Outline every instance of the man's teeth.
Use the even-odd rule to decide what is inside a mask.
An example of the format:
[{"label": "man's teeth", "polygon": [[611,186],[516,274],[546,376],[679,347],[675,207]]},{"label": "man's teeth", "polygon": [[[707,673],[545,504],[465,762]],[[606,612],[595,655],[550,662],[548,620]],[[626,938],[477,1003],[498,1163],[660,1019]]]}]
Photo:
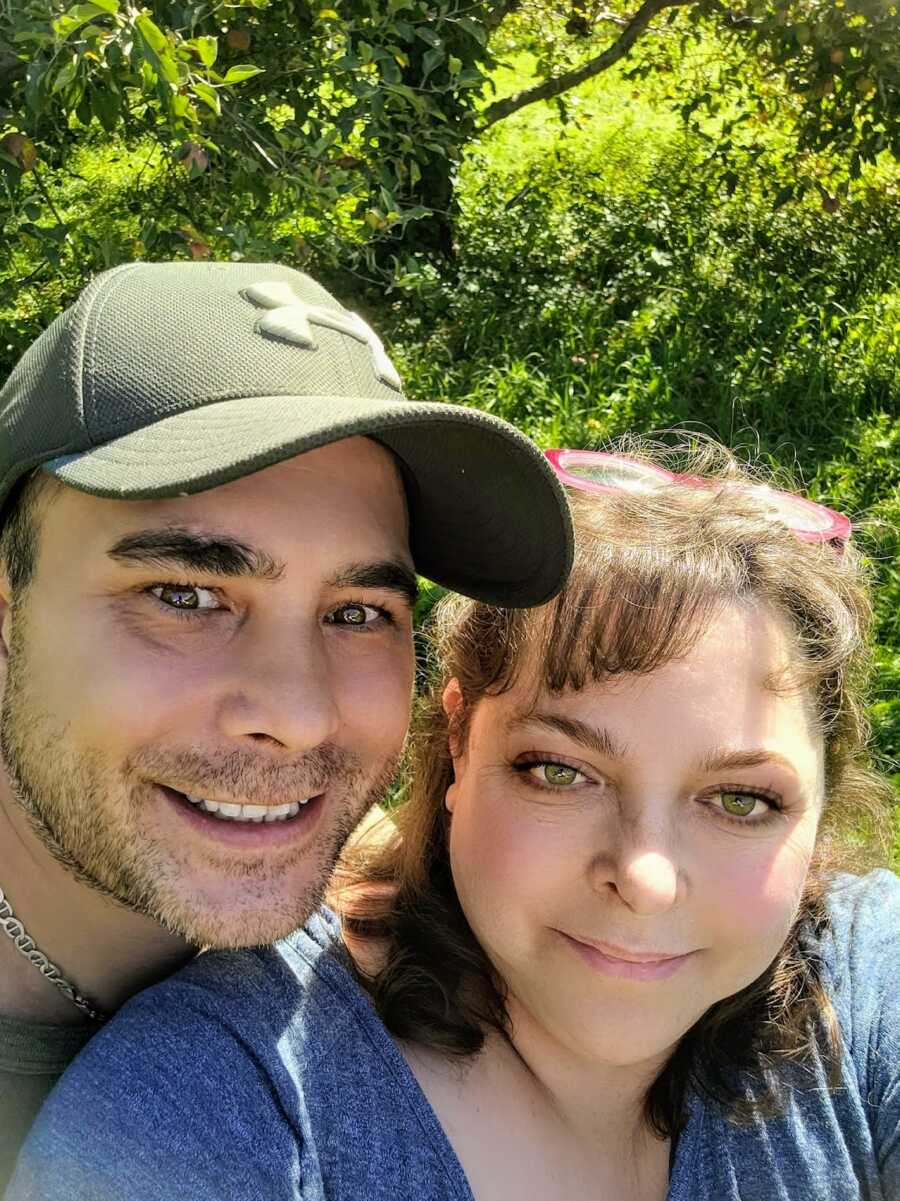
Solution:
[{"label": "man's teeth", "polygon": [[202,811],[210,814],[221,820],[260,823],[267,823],[288,820],[297,814],[301,806],[306,805],[311,798],[307,798],[278,806],[265,806],[249,804],[222,803],[189,794],[184,794],[187,800]]}]

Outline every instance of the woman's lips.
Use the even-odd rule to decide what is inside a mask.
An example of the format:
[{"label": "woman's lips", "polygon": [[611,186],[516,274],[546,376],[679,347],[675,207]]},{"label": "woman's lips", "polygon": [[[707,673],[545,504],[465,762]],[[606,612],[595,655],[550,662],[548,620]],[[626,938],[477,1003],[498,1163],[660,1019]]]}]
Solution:
[{"label": "woman's lips", "polygon": [[649,981],[668,978],[677,972],[696,955],[696,951],[674,954],[662,951],[638,951],[617,947],[594,940],[588,942],[558,930],[562,938],[589,967],[602,974],[623,979]]}]

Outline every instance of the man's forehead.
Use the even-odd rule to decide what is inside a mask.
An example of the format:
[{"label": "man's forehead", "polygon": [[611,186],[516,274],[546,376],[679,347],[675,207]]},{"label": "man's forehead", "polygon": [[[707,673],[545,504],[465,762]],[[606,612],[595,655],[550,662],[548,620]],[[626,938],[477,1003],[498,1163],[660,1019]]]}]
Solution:
[{"label": "man's forehead", "polygon": [[61,483],[52,524],[58,528],[61,541],[77,535],[79,549],[106,553],[123,539],[139,539],[155,531],[176,530],[182,538],[243,544],[261,562],[271,563],[270,576],[278,574],[277,563],[290,556],[292,545],[329,552],[331,558],[357,562],[362,559],[391,558],[412,567],[408,544],[408,515],[400,471],[391,452],[371,440],[357,436],[294,457],[216,487],[191,494],[145,499],[116,499],[92,496]]}]

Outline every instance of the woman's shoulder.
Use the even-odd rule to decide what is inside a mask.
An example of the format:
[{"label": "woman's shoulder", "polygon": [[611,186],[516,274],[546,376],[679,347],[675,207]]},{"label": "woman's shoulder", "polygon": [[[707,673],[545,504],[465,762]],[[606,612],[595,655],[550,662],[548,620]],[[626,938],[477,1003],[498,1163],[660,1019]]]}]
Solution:
[{"label": "woman's shoulder", "polygon": [[863,969],[868,979],[877,979],[880,967],[896,972],[897,950],[900,946],[900,877],[883,868],[861,876],[842,874],[833,879],[824,897],[828,916],[827,932],[822,939],[821,952],[832,971],[842,977]]},{"label": "woman's shoulder", "polygon": [[853,1062],[862,1087],[876,1094],[887,1074],[895,1078],[900,1060],[900,989],[896,986],[900,961],[900,878],[888,870],[878,870],[863,876],[840,876],[834,880],[826,896],[828,927],[811,945],[824,964],[825,983],[833,999],[846,1056]]},{"label": "woman's shoulder", "polygon": [[824,897],[827,920],[814,929],[808,929],[803,937],[804,950],[819,959],[824,969],[824,981],[840,1010],[854,1007],[864,995],[875,996],[895,974],[900,943],[900,878],[890,871],[881,869],[862,875],[839,874],[831,880]]}]

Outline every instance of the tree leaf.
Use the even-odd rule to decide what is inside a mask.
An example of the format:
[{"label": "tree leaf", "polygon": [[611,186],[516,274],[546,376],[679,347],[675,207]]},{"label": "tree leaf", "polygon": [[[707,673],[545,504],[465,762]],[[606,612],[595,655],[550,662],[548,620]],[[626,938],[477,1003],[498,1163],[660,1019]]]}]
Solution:
[{"label": "tree leaf", "polygon": [[241,64],[230,68],[224,78],[223,82],[227,85],[233,85],[241,82],[263,73],[263,68],[250,64]]},{"label": "tree leaf", "polygon": [[208,67],[212,67],[216,60],[218,52],[218,38],[211,36],[201,36],[190,40],[187,44],[195,50],[203,64]]},{"label": "tree leaf", "polygon": [[162,31],[148,16],[140,16],[135,20],[135,25],[148,45],[159,55],[165,52],[168,47],[168,40]]},{"label": "tree leaf", "polygon": [[70,85],[74,80],[78,71],[79,60],[76,56],[67,61],[57,74],[53,82],[51,89],[51,94],[56,94]]},{"label": "tree leaf", "polygon": [[457,23],[463,29],[483,47],[487,45],[487,30],[484,24],[469,17],[460,17]]},{"label": "tree leaf", "polygon": [[795,190],[794,185],[789,184],[782,187],[776,195],[773,201],[773,210],[777,210],[781,208],[793,198]]},{"label": "tree leaf", "polygon": [[118,122],[121,106],[120,96],[117,92],[109,88],[96,88],[91,95],[91,105],[93,114],[107,132],[112,132]]},{"label": "tree leaf", "polygon": [[209,84],[204,82],[198,82],[194,84],[193,90],[198,99],[218,115],[221,113],[221,106],[219,94],[216,89]]},{"label": "tree leaf", "polygon": [[427,51],[423,57],[423,64],[422,81],[424,82],[428,77],[437,67],[443,63],[445,56],[443,48],[435,48]]},{"label": "tree leaf", "polygon": [[27,109],[37,115],[43,107],[44,85],[48,64],[44,62],[31,62],[27,67],[24,95]]},{"label": "tree leaf", "polygon": [[89,2],[75,4],[53,22],[53,28],[59,38],[64,41],[82,27],[98,17],[110,14],[110,10],[103,4],[89,0]]}]

